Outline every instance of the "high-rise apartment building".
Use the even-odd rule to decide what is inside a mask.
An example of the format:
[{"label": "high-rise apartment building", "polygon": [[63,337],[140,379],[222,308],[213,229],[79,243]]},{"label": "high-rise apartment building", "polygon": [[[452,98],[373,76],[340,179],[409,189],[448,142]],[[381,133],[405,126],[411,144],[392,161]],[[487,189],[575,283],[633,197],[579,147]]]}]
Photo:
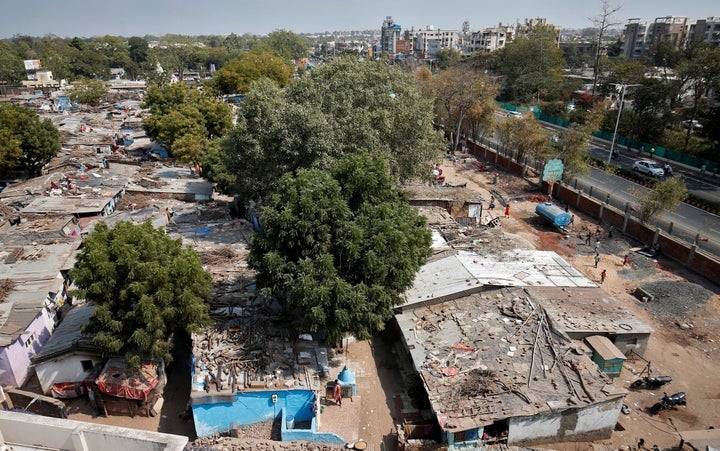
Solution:
[{"label": "high-rise apartment building", "polygon": [[393,55],[397,52],[396,43],[399,38],[400,40],[401,26],[395,23],[390,15],[386,17],[381,28],[380,45],[379,51]]}]

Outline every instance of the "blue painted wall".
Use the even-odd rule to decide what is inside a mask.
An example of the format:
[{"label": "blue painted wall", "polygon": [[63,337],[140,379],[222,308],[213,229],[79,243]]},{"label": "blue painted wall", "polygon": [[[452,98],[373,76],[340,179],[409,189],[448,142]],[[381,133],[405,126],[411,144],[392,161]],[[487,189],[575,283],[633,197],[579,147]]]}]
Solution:
[{"label": "blue painted wall", "polygon": [[336,434],[328,432],[316,432],[317,427],[316,422],[316,418],[312,419],[311,429],[287,429],[287,414],[283,409],[281,421],[281,440],[286,442],[297,441],[310,441],[318,443],[345,444],[346,440]]},{"label": "blue painted wall", "polygon": [[[284,408],[287,415],[292,415],[296,422],[312,420],[316,414],[312,411],[314,396],[314,392],[309,390],[276,390],[274,391],[242,392],[237,393],[235,402],[229,403],[203,404],[192,406],[196,432],[199,438],[228,430],[233,422],[239,425],[245,425],[272,420],[280,416]],[[272,402],[272,394],[279,396],[276,404]]]}]

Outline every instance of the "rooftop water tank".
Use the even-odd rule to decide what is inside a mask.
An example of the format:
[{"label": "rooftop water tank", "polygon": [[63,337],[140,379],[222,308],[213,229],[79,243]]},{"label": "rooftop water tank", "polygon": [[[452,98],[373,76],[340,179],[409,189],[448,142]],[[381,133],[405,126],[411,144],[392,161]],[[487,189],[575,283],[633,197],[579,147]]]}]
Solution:
[{"label": "rooftop water tank", "polygon": [[549,202],[545,202],[537,205],[535,209],[536,213],[546,218],[558,227],[566,227],[572,220],[572,216],[559,207]]}]

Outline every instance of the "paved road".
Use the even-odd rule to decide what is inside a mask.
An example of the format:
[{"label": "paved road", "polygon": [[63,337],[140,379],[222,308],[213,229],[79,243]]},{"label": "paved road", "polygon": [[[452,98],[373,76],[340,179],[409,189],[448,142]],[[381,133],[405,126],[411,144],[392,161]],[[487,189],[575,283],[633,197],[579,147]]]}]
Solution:
[{"label": "paved road", "polygon": [[[697,235],[700,235],[699,247],[716,255],[720,255],[720,217],[682,202],[674,211],[664,213],[660,218],[664,230],[667,231],[672,223],[672,234],[680,236],[688,241],[694,241]],[[649,189],[621,177],[610,174],[591,166],[589,175],[578,178],[579,186],[583,186],[586,193],[593,187],[593,196],[605,201],[608,193],[611,198],[611,204],[623,211],[625,203],[636,204],[638,197],[644,195]]]},{"label": "paved road", "polygon": [[[680,174],[684,176],[688,190],[693,194],[699,197],[720,205],[720,180],[713,182],[712,177],[708,176],[704,177],[699,176],[696,169],[670,161],[675,174]],[[639,155],[636,150],[629,152],[620,149],[621,153],[620,159],[613,160],[613,163],[625,169],[631,170],[635,161],[643,159],[648,159],[647,154]],[[609,142],[595,138],[591,143],[590,154],[597,158],[606,160],[609,154],[610,144]],[[658,161],[659,164],[664,164],[665,160],[663,159]]]},{"label": "paved road", "polygon": [[[679,236],[686,241],[693,242],[699,237],[698,247],[720,257],[720,217],[682,202],[674,211],[664,213],[659,219],[660,225],[666,233],[670,228],[673,235]],[[636,205],[638,197],[643,196],[649,189],[623,178],[605,172],[590,166],[590,173],[586,176],[578,178],[578,187],[583,186],[586,193],[593,189],[593,196],[604,201],[609,200],[612,205],[623,210],[627,203]],[[682,174],[685,178],[688,189],[694,194],[720,204],[720,186],[712,181],[711,177],[701,177],[696,175],[696,170],[690,171],[689,168],[672,162],[675,174]],[[590,143],[590,154],[596,158],[607,159],[609,155],[610,142],[596,138]],[[629,153],[620,148],[621,158],[612,162],[624,168],[631,169],[635,160],[645,159],[635,151]],[[548,130],[562,130],[562,128],[547,124],[542,125]]]},{"label": "paved road", "polygon": [[[684,176],[688,190],[695,196],[720,205],[720,178],[716,179],[708,174],[704,176],[699,175],[696,168],[671,161],[669,162],[673,168],[675,174],[680,174]],[[650,158],[646,153],[640,154],[634,149],[629,152],[623,147],[615,146],[620,151],[621,155],[620,160],[613,160],[613,163],[626,169],[631,169],[635,161]],[[607,160],[610,152],[610,142],[599,138],[593,138],[590,144],[590,148],[589,153],[594,157],[600,159]],[[551,132],[564,130],[564,128],[546,123],[542,123],[543,128]],[[664,164],[666,159],[656,159],[660,164]]]}]

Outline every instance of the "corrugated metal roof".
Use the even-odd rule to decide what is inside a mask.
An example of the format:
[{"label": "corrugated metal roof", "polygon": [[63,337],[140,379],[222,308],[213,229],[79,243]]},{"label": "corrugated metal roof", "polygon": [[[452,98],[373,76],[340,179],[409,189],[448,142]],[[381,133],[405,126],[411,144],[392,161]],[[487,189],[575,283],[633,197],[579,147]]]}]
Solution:
[{"label": "corrugated metal roof", "polygon": [[97,346],[92,345],[91,338],[86,336],[84,338],[82,332],[82,327],[88,323],[94,311],[95,306],[91,304],[87,304],[74,307],[67,313],[62,321],[55,330],[53,334],[37,355],[32,358],[34,364],[40,363],[68,352],[76,350],[100,350]]},{"label": "corrugated metal roof", "polygon": [[0,346],[7,346],[14,342],[27,328],[40,313],[43,306],[31,305],[13,305],[8,314],[7,319],[0,328]]},{"label": "corrugated metal roof", "polygon": [[86,198],[54,197],[40,197],[33,200],[31,203],[21,210],[21,213],[41,213],[64,214],[84,214],[95,213],[100,214],[113,199],[112,197]]}]

